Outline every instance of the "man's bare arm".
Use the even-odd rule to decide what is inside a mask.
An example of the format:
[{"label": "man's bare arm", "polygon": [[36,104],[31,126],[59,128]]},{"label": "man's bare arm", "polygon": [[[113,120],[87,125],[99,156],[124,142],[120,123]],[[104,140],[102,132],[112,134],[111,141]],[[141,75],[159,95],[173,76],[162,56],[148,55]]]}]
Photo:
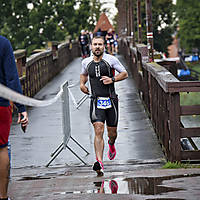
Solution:
[{"label": "man's bare arm", "polygon": [[83,93],[88,94],[89,94],[89,90],[88,89],[85,85],[88,80],[88,76],[83,74],[81,74],[80,77],[80,88]]},{"label": "man's bare arm", "polygon": [[[123,80],[127,78],[128,78],[128,73],[125,71],[122,72],[118,74],[113,78],[115,78],[115,82]],[[107,76],[102,76],[101,79],[102,80],[104,84],[110,84],[114,81],[111,80],[113,79]]]}]

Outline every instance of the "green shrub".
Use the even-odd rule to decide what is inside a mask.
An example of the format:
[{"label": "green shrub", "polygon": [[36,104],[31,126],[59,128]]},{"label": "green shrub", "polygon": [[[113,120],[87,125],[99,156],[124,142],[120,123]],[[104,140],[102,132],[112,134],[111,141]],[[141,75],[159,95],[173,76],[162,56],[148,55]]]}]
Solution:
[{"label": "green shrub", "polygon": [[186,168],[200,168],[200,165],[190,164],[189,162],[187,163],[183,163],[175,161],[177,162],[169,162],[169,161],[161,168],[164,169],[171,169]]}]

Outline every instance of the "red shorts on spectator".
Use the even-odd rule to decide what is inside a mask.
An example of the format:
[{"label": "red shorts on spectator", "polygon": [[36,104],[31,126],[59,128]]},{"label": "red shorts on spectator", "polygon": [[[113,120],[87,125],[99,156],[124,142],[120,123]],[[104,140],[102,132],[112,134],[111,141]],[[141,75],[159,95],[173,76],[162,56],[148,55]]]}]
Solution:
[{"label": "red shorts on spectator", "polygon": [[0,148],[2,148],[8,145],[8,140],[10,129],[10,128],[12,121],[12,117],[11,106],[5,107],[0,106]]}]

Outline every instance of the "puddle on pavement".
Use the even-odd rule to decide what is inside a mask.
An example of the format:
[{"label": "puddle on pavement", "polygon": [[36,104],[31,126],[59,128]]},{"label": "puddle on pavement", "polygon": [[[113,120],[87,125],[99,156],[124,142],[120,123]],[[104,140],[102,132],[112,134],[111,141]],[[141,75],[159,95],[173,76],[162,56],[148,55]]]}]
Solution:
[{"label": "puddle on pavement", "polygon": [[136,178],[131,178],[121,179],[117,178],[112,180],[105,180],[101,182],[96,182],[94,183],[97,188],[98,193],[115,194],[113,193],[122,194],[132,194],[151,195],[156,195],[164,193],[182,190],[181,188],[175,188],[162,185],[163,180],[170,180],[178,177],[138,177]]},{"label": "puddle on pavement", "polygon": [[23,181],[36,180],[50,179],[53,177],[41,177],[37,176],[39,177],[35,176],[37,177],[23,177],[17,181]]},{"label": "puddle on pavement", "polygon": [[[123,178],[117,178],[110,180],[106,179],[102,181],[102,180],[98,182],[94,182],[94,187],[96,187],[92,190],[78,191],[72,191],[66,192],[56,193],[53,195],[60,194],[86,194],[93,193],[118,194],[130,194],[151,195],[159,195],[165,193],[176,191],[184,190],[185,189],[171,187],[163,185],[162,186],[163,181],[186,177],[193,177],[200,176],[200,174],[186,174],[184,175],[179,175],[160,177],[147,177]],[[183,200],[185,199],[172,198],[168,198],[168,200]],[[164,200],[167,198],[155,198],[157,200]],[[154,198],[150,198],[146,200],[154,200]]]},{"label": "puddle on pavement", "polygon": [[19,181],[23,181],[36,180],[50,179],[60,176],[67,175],[65,174],[66,172],[62,170],[56,172],[52,172],[40,173],[34,176],[25,176],[17,180]]},{"label": "puddle on pavement", "polygon": [[147,200],[184,200],[186,199],[174,198],[152,198],[148,199],[144,199]]}]

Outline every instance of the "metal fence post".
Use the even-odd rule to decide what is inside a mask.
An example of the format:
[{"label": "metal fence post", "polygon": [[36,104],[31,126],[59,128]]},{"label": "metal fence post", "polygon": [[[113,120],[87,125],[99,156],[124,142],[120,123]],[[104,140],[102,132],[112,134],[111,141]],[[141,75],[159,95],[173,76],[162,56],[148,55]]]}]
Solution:
[{"label": "metal fence post", "polygon": [[70,113],[69,100],[68,83],[67,81],[66,81],[63,85],[62,102],[62,123],[64,138],[63,136],[63,141],[64,147],[66,147],[71,135],[70,117]]},{"label": "metal fence post", "polygon": [[48,167],[55,158],[66,148],[74,154],[83,164],[87,165],[86,162],[83,161],[68,145],[69,140],[72,139],[73,141],[74,142],[87,153],[88,156],[89,152],[79,143],[71,136],[71,132],[70,115],[69,97],[69,93],[68,82],[67,80],[66,82],[64,82],[62,86],[61,86],[63,90],[61,98],[62,102],[62,127],[64,136],[63,137],[63,141],[56,149],[51,155],[52,159],[47,163],[46,167]]}]

